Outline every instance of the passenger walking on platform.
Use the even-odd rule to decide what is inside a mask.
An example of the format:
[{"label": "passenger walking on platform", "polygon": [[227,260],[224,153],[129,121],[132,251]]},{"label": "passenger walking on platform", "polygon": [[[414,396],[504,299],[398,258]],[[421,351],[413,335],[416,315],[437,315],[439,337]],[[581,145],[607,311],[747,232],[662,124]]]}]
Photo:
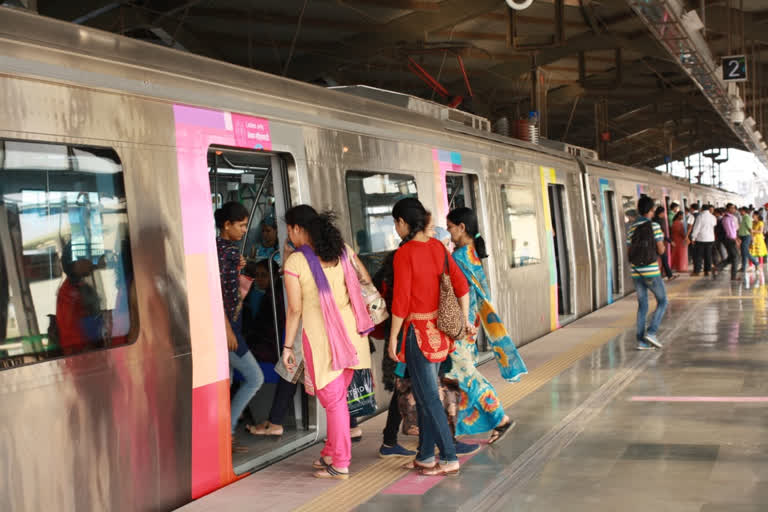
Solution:
[{"label": "passenger walking on platform", "polygon": [[[231,432],[234,434],[239,418],[264,381],[263,373],[251,351],[242,333],[242,314],[243,302],[241,298],[239,275],[245,265],[245,261],[240,252],[239,243],[245,235],[247,229],[248,211],[243,205],[237,202],[228,202],[215,212],[215,221],[219,234],[216,239],[225,318],[225,324],[229,354],[230,372],[236,369],[245,380],[231,400]],[[233,442],[234,450],[247,451],[245,447],[239,447]]]},{"label": "passenger walking on platform", "polygon": [[[637,324],[636,334],[638,343],[637,348],[641,350],[657,348],[661,348],[662,344],[658,341],[657,334],[668,303],[664,284],[658,265],[658,256],[664,254],[665,250],[664,238],[660,226],[650,220],[653,213],[654,202],[650,197],[643,195],[638,201],[639,219],[631,226],[626,239],[631,267],[631,273],[637,294],[638,303]],[[648,293],[649,289],[654,295],[658,303],[650,324],[646,330],[646,319],[648,311]]]},{"label": "passenger walking on platform", "polygon": [[671,232],[672,260],[671,265],[672,269],[682,273],[688,271],[688,238],[683,221],[684,216],[682,212],[678,212],[675,216],[672,225]]},{"label": "passenger walking on platform", "polygon": [[746,207],[742,207],[739,209],[740,219],[738,231],[741,247],[741,268],[740,270],[746,274],[748,270],[748,263],[751,262],[756,268],[760,265],[758,259],[751,254],[751,250],[753,230],[753,215]]},{"label": "passenger walking on platform", "polygon": [[293,346],[301,321],[305,378],[304,383],[308,393],[317,396],[327,415],[327,439],[320,458],[312,465],[318,471],[313,475],[318,478],[348,479],[351,456],[350,417],[347,402],[347,391],[355,369],[371,368],[371,358],[367,334],[374,328],[363,299],[355,267],[364,268],[359,261],[353,263],[354,253],[344,242],[329,213],[320,215],[309,205],[299,205],[287,211],[285,217],[289,238],[296,251],[286,244],[284,274],[288,306],[286,314],[286,335],[282,359],[287,368],[292,369],[297,365]]},{"label": "passenger walking on platform", "polygon": [[758,263],[757,267],[756,267],[759,285],[763,285],[765,281],[764,269],[764,265],[768,256],[768,247],[766,247],[764,232],[764,223],[761,218],[759,212],[753,212],[753,225],[752,230],[753,236],[750,251],[752,256],[757,259]]},{"label": "passenger walking on platform", "polygon": [[725,231],[723,227],[722,220],[725,210],[724,208],[716,208],[714,214],[716,219],[715,234],[715,240],[713,246],[712,257],[713,265],[717,266],[720,262],[724,260],[727,255],[725,248]]},{"label": "passenger walking on platform", "polygon": [[690,236],[691,242],[695,248],[694,261],[694,271],[691,276],[699,276],[702,269],[702,261],[704,266],[704,274],[708,276],[712,267],[712,249],[715,239],[715,228],[717,224],[717,220],[711,212],[711,207],[705,204],[697,218]]},{"label": "passenger walking on platform", "polygon": [[[382,378],[385,389],[393,392],[387,413],[387,417],[383,434],[383,441],[379,451],[379,456],[383,458],[390,457],[414,457],[417,453],[401,446],[398,442],[398,433],[402,420],[399,404],[399,391],[395,382],[397,366],[403,364],[394,361],[388,357],[383,357],[382,362]],[[394,285],[394,261],[395,251],[391,251],[385,258],[380,269],[373,278],[373,282],[386,302],[388,311],[391,311]],[[377,326],[371,336],[385,340],[385,352],[389,353],[389,346],[391,323],[391,318],[389,318]]]},{"label": "passenger walking on platform", "polygon": [[[438,368],[453,349],[454,342],[450,337],[437,329],[441,277],[447,265],[454,293],[459,299],[465,327],[470,335],[474,332],[474,326],[469,323],[469,290],[467,282],[460,270],[439,241],[428,236],[425,231],[431,216],[416,198],[405,198],[396,203],[392,212],[396,230],[402,241],[394,259],[394,286],[389,347],[389,356],[393,359],[407,364],[417,408],[419,431],[419,445],[417,457],[407,467],[420,470],[423,475],[450,475],[459,473],[459,464],[452,434],[438,390]],[[440,460],[435,460],[435,445],[439,448]],[[400,331],[403,337],[398,340]]]},{"label": "passenger walking on platform", "polygon": [[735,281],[738,280],[737,275],[738,270],[739,250],[740,239],[738,237],[739,219],[736,218],[737,213],[735,205],[729,202],[726,208],[726,212],[723,216],[722,222],[725,233],[725,239],[724,244],[728,253],[728,258],[718,265],[718,270],[722,270],[726,265],[731,264],[731,279]]},{"label": "passenger walking on platform", "polygon": [[[660,206],[656,208],[652,221],[658,224],[661,228],[664,235],[665,244],[670,245],[672,241],[669,236],[667,228],[667,221],[665,207]],[[659,259],[662,263],[664,273],[669,280],[672,280],[677,277],[673,273],[668,260],[668,255],[665,251],[665,254],[661,255]]]},{"label": "passenger walking on platform", "polygon": [[[477,330],[482,325],[494,354],[503,378],[509,382],[518,382],[527,369],[514,344],[497,315],[490,301],[490,291],[481,260],[487,257],[484,238],[480,235],[477,217],[474,211],[466,207],[453,210],[447,215],[447,227],[456,248],[452,257],[467,279],[470,291],[469,321]],[[478,352],[475,335],[467,335],[462,339],[455,340],[456,350],[450,354],[451,368],[446,377],[457,381],[462,393],[456,428],[456,435],[468,435],[491,431],[489,444],[493,444],[503,438],[516,423],[505,414],[497,392],[491,384],[476,367]]]}]

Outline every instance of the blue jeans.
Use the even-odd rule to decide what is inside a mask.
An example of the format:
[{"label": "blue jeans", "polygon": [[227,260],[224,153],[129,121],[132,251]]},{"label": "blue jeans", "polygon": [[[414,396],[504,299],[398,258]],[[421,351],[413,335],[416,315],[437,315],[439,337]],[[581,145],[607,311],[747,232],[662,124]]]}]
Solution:
[{"label": "blue jeans", "polygon": [[747,262],[751,261],[756,268],[759,264],[758,259],[751,255],[750,251],[749,251],[752,239],[751,234],[746,236],[740,236],[741,241],[742,271],[747,272]]},{"label": "blue jeans", "polygon": [[417,460],[422,463],[429,464],[434,460],[435,446],[439,447],[440,459],[441,464],[458,461],[454,440],[442,402],[439,395],[438,382],[438,370],[441,363],[431,363],[426,359],[418,345],[414,328],[410,326],[406,339],[405,354],[418,416],[419,436],[419,444]]},{"label": "blue jeans", "polygon": [[[646,333],[652,335],[656,335],[668,304],[665,287],[661,276],[657,276],[650,278],[633,278],[637,294],[638,303],[637,326],[637,339],[642,341]],[[657,301],[657,307],[653,315],[650,325],[646,332],[646,319],[648,311],[648,289],[652,292]]]},{"label": "blue jeans", "polygon": [[245,380],[240,386],[231,401],[231,431],[234,433],[239,418],[250,401],[264,383],[264,375],[258,363],[250,351],[239,357],[236,352],[229,351],[230,373],[230,381],[234,368],[242,375]]}]

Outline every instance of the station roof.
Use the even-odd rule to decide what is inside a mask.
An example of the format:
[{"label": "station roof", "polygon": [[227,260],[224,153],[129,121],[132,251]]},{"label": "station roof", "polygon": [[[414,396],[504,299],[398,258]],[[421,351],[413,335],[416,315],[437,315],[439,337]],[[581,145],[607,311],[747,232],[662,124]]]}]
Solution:
[{"label": "station roof", "polygon": [[[493,122],[501,118],[518,119],[531,109],[531,68],[536,63],[539,98],[546,94],[546,106],[540,106],[542,136],[588,148],[600,147],[602,158],[627,165],[653,166],[713,147],[735,147],[753,150],[723,112],[711,101],[712,92],[696,83],[698,74],[683,60],[691,54],[678,49],[694,40],[681,31],[679,14],[701,6],[699,0],[677,9],[676,26],[666,17],[661,21],[652,19],[657,11],[639,12],[635,0],[535,0],[526,10],[514,11],[499,0],[97,0],[35,0],[40,14],[123,34],[280,75],[324,85],[363,84],[410,94],[444,103],[464,97],[459,107],[489,118]],[[698,11],[705,27],[701,32],[710,52],[716,57],[736,53],[749,53],[750,81],[740,87],[741,98],[746,99],[746,114],[756,120],[755,130],[762,129],[767,52],[759,51],[768,44],[768,7],[764,0],[705,0],[705,9]],[[648,0],[647,4],[674,12],[680,0]],[[438,82],[445,91],[435,91],[426,75]]]}]

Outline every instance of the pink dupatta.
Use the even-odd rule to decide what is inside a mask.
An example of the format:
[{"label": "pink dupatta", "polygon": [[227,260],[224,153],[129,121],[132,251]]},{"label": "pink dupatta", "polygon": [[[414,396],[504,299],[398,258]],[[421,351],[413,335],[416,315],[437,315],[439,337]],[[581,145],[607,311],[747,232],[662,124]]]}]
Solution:
[{"label": "pink dupatta", "polygon": [[[318,289],[323,318],[331,350],[332,362],[332,370],[337,371],[356,366],[359,362],[356,350],[353,346],[345,327],[338,307],[334,300],[333,295],[319,259],[310,246],[304,245],[298,249],[306,258]],[[351,306],[355,317],[358,334],[364,335],[372,331],[374,326],[365,306],[356,272],[345,249],[340,259]]]}]

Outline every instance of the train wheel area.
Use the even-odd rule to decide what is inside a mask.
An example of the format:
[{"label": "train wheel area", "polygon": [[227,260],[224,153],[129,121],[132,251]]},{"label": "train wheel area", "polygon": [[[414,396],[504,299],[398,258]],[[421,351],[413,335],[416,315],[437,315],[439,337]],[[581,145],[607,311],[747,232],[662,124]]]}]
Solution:
[{"label": "train wheel area", "polygon": [[[635,330],[636,300],[633,294],[520,348],[530,371],[518,384],[503,383],[493,364],[483,365],[483,372],[497,388],[503,406],[518,425],[499,443],[489,447],[483,438],[468,440],[483,444],[479,451],[464,458],[459,477],[427,477],[400,468],[407,459],[378,459],[385,414],[363,423],[363,441],[354,445],[350,479],[340,483],[312,478],[311,465],[320,447],[314,446],[179,509],[183,512],[234,510],[378,511],[383,510],[507,510],[673,510],[677,511],[764,510],[768,507],[765,460],[768,450],[761,427],[768,421],[768,395],[764,375],[768,354],[764,333],[768,322],[766,286],[750,287],[722,276],[717,280],[683,277],[667,285],[669,305],[659,336],[663,350],[636,351]],[[401,444],[414,449],[416,438],[401,436]]]}]

